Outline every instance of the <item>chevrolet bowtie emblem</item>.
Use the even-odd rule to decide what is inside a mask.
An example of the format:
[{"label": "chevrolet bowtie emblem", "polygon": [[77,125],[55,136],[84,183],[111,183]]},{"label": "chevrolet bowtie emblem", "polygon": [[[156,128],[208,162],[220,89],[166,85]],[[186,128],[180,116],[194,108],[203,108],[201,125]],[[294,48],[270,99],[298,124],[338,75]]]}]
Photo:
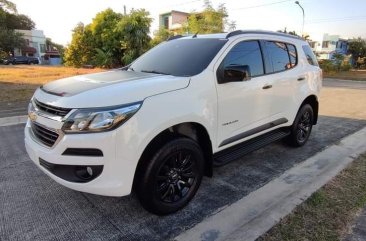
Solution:
[{"label": "chevrolet bowtie emblem", "polygon": [[36,116],[35,112],[29,112],[29,114],[28,115],[31,121],[35,121],[37,118],[37,114]]}]

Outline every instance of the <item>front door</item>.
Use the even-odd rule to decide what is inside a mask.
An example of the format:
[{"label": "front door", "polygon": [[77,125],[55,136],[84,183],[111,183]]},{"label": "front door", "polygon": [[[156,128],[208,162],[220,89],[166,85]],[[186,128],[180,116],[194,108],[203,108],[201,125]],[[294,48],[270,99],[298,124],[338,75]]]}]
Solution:
[{"label": "front door", "polygon": [[252,77],[248,80],[218,84],[217,83],[218,106],[218,142],[217,144],[219,148],[239,141],[245,138],[260,132],[261,126],[265,125],[272,121],[273,114],[271,109],[274,92],[272,87],[274,83],[269,76],[265,74],[261,47],[259,41],[254,40],[237,42],[229,51],[221,63],[219,69],[223,69],[228,66],[248,66]]}]

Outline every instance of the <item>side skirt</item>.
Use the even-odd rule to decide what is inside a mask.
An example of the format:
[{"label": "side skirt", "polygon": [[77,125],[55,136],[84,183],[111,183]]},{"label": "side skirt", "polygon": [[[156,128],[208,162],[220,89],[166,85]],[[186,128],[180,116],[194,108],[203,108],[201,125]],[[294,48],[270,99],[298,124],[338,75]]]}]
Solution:
[{"label": "side skirt", "polygon": [[275,141],[282,139],[290,134],[290,129],[287,127],[281,128],[269,132],[233,146],[221,151],[214,154],[213,157],[213,166],[220,166],[224,165],[245,155],[249,153],[259,149]]}]

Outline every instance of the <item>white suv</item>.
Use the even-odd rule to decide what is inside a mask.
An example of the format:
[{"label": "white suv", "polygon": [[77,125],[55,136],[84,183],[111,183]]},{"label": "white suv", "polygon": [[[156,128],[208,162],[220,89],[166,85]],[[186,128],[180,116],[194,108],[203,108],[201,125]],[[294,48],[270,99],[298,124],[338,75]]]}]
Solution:
[{"label": "white suv", "polygon": [[174,212],[185,206],[194,196],[200,184],[203,175],[212,176],[213,166],[225,164],[276,140],[286,137],[289,144],[300,147],[307,141],[318,116],[318,98],[322,80],[322,73],[308,44],[302,39],[281,33],[260,31],[235,31],[230,33],[187,36],[177,36],[150,50],[127,67],[106,72],[68,78],[52,82],[37,89],[29,106],[29,119],[25,128],[25,143],[28,154],[37,166],[58,183],[75,190],[107,196],[122,196],[130,194],[133,188],[144,207],[151,212],[162,215]]}]

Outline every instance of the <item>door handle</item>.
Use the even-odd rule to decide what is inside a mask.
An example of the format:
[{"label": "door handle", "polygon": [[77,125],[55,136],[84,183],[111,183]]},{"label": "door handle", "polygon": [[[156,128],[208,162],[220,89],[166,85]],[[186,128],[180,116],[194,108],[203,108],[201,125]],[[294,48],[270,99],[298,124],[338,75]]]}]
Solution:
[{"label": "door handle", "polygon": [[300,77],[296,80],[301,81],[305,80],[305,77]]},{"label": "door handle", "polygon": [[272,88],[272,85],[265,85],[261,88],[264,89],[268,89]]}]

